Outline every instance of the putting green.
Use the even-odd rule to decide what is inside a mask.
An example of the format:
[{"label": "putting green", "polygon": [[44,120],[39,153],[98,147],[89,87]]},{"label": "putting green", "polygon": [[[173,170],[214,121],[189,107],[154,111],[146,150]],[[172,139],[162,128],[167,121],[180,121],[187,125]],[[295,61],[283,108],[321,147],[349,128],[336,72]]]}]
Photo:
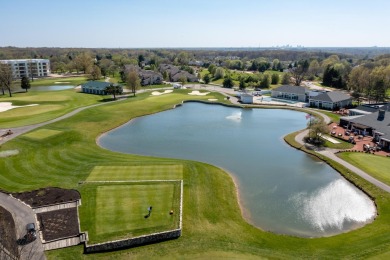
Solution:
[{"label": "putting green", "polygon": [[86,180],[87,181],[123,181],[150,180],[179,180],[183,179],[183,166],[179,164],[173,165],[163,165],[123,166],[95,166],[90,174]]},{"label": "putting green", "polygon": [[49,129],[41,129],[34,131],[24,135],[22,136],[32,139],[37,140],[41,140],[58,135],[62,133],[62,131],[55,130]]},{"label": "putting green", "polygon": [[[119,232],[125,230],[129,232],[139,229],[147,229],[165,226],[168,230],[173,225],[174,218],[169,214],[174,200],[174,183],[159,183],[150,185],[128,185],[100,186],[97,188],[96,211],[96,225],[95,227],[97,235]],[[148,206],[152,206],[152,210],[149,217],[145,218],[148,213]]]}]

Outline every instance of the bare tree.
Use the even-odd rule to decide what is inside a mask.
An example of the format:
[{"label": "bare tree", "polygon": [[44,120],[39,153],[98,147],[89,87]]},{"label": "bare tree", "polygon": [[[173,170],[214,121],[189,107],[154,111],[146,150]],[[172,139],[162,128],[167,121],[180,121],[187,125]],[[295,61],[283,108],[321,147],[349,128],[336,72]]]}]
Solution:
[{"label": "bare tree", "polygon": [[129,70],[127,74],[126,75],[126,82],[128,86],[129,86],[133,94],[134,97],[136,92],[136,91],[140,86],[140,80],[138,74],[136,70]]},{"label": "bare tree", "polygon": [[76,69],[78,72],[78,69],[82,70],[84,74],[86,73],[87,69],[93,65],[93,60],[90,54],[86,52],[83,52],[75,57],[73,61]]},{"label": "bare tree", "polygon": [[307,60],[302,60],[298,62],[296,67],[294,67],[289,70],[292,75],[294,85],[299,86],[307,73],[308,72],[309,64]]},{"label": "bare tree", "polygon": [[3,91],[3,95],[4,93],[4,89],[8,90],[10,98],[11,96],[12,98],[12,93],[11,91],[13,79],[13,76],[11,67],[7,64],[0,64],[0,86],[1,84]]},{"label": "bare tree", "polygon": [[92,66],[87,69],[87,71],[88,75],[89,73],[88,78],[91,80],[99,80],[101,77],[101,71],[100,67],[96,66],[98,65],[94,65]]}]

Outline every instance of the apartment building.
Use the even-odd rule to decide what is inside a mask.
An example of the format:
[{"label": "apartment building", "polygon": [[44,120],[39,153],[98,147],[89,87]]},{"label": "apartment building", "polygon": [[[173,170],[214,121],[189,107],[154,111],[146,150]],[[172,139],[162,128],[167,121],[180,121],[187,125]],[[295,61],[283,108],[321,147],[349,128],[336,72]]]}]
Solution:
[{"label": "apartment building", "polygon": [[50,61],[47,59],[18,59],[14,60],[0,60],[1,63],[10,65],[15,79],[21,78],[24,76],[31,78],[32,77],[36,78],[41,77],[45,77],[49,76],[50,72]]}]

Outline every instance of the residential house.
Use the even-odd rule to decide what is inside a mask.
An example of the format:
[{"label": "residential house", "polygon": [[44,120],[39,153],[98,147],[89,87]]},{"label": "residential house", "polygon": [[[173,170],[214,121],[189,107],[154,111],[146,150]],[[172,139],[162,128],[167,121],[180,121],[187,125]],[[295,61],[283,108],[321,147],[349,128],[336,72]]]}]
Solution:
[{"label": "residential house", "polygon": [[309,97],[309,103],[310,107],[316,107],[322,109],[336,110],[338,109],[347,107],[352,105],[352,97],[349,95],[339,91],[333,91],[331,92],[326,92],[316,95],[318,96],[313,96]]},{"label": "residential house", "polygon": [[140,83],[142,86],[151,85],[162,84],[163,80],[163,77],[161,73],[151,70],[145,70],[136,65],[125,65],[124,71],[126,73],[131,70],[135,70],[137,72],[140,79]]},{"label": "residential house", "polygon": [[273,98],[290,100],[302,102],[307,102],[309,90],[307,88],[299,86],[283,85],[277,88],[276,88],[271,91],[271,97]]},{"label": "residential house", "polygon": [[186,71],[182,70],[175,66],[170,64],[161,64],[159,68],[159,71],[163,73],[166,72],[172,82],[177,82],[181,80],[183,78],[185,78],[187,82],[198,82],[198,78],[194,75]]},{"label": "residential house", "polygon": [[[102,95],[106,95],[108,94],[106,90],[107,87],[112,83],[108,82],[93,81],[89,81],[81,85],[81,91],[84,93]],[[123,89],[121,85],[115,84],[115,86],[119,86],[120,87],[120,91],[122,94],[123,90]]]}]

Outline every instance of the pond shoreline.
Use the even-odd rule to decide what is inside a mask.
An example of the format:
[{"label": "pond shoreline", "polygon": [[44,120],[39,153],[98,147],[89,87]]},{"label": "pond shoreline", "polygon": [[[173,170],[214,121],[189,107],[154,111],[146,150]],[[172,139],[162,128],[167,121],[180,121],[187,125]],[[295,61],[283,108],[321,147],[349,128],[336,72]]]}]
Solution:
[{"label": "pond shoreline", "polygon": [[[261,228],[259,225],[255,224],[251,221],[251,214],[249,214],[249,210],[243,206],[242,201],[242,197],[239,186],[238,181],[235,175],[230,171],[225,169],[225,168],[212,163],[214,165],[220,168],[225,172],[230,175],[234,183],[237,196],[238,204],[241,211],[241,214],[248,224],[252,225],[261,230],[266,230],[263,225]],[[141,118],[147,115],[142,115],[144,116],[137,117],[130,120],[124,124],[114,127],[98,136],[95,140],[97,145],[104,149],[108,149],[101,145],[100,139],[105,136],[108,132],[112,131],[117,128],[122,127],[127,124],[131,123],[134,119]],[[289,234],[281,232],[275,231],[269,231],[278,234],[282,234],[291,236],[302,237],[325,237],[337,235],[337,234],[329,234],[327,235],[325,234],[317,236],[307,235]],[[216,105],[214,104],[221,105],[228,107],[239,108],[243,109],[242,107],[235,105],[228,105],[214,102],[194,101],[198,103]],[[326,160],[318,156],[314,156],[323,161],[337,172],[338,172],[343,179],[348,180],[344,175],[339,173],[338,169],[329,164]],[[139,153],[130,153],[136,155],[160,158],[167,158],[174,159],[170,157],[156,156]],[[180,104],[173,106],[173,108],[180,107],[183,103],[194,102],[190,100],[191,101],[184,101]],[[296,111],[299,109],[290,109],[287,107],[282,107],[285,109]],[[338,233],[338,234],[348,232],[355,229],[350,229],[343,232]],[[282,137],[286,143],[287,142],[288,146],[293,146]],[[375,213],[377,214],[377,207],[374,201],[375,209]],[[350,182],[353,186],[358,187],[354,182]],[[364,226],[365,225],[372,222],[375,218],[370,222],[365,222]],[[187,159],[181,158],[177,160],[189,160]],[[273,107],[271,108],[278,109],[278,107]],[[371,199],[372,201],[371,196],[367,196]],[[301,113],[302,111],[300,108],[299,110]],[[119,152],[118,150],[113,152]],[[368,194],[365,191],[364,194]],[[211,163],[209,162],[203,162],[206,163]],[[357,227],[362,228],[363,226]],[[166,111],[171,109],[167,109]],[[158,112],[164,112],[160,111]]]}]

